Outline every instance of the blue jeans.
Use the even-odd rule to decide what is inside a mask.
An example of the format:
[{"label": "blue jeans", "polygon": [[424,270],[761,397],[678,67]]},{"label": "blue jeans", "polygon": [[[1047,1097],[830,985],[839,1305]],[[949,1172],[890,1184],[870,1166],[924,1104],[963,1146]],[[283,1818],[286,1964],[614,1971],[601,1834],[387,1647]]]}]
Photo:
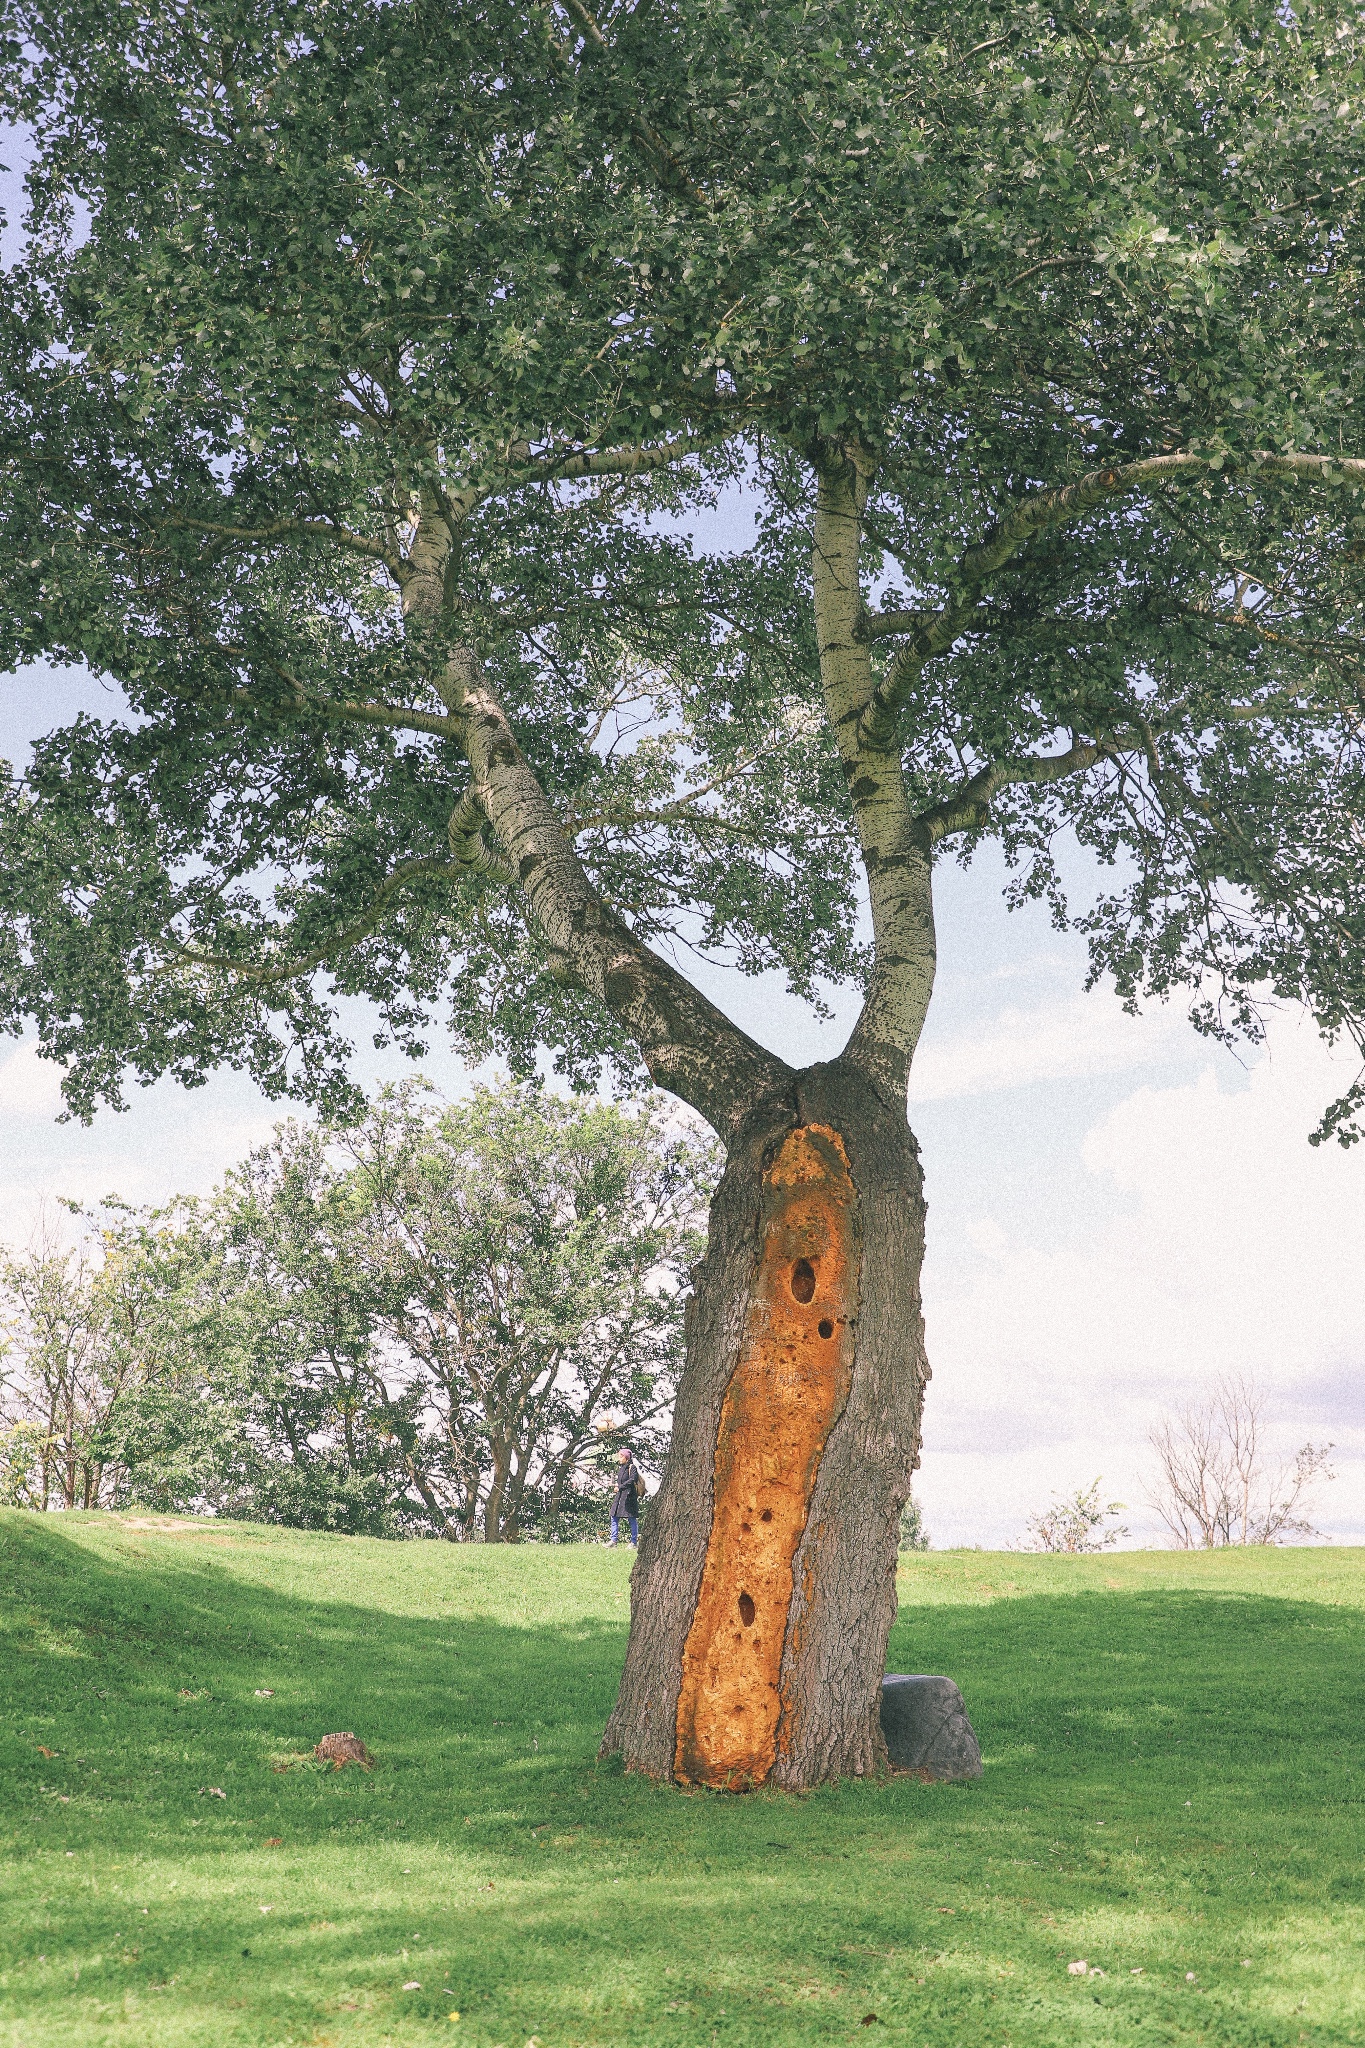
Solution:
[{"label": "blue jeans", "polygon": [[[638,1546],[638,1517],[630,1513],[627,1517],[632,1545]],[[619,1533],[619,1518],[613,1514],[610,1524],[610,1539],[613,1544],[618,1541]]]}]

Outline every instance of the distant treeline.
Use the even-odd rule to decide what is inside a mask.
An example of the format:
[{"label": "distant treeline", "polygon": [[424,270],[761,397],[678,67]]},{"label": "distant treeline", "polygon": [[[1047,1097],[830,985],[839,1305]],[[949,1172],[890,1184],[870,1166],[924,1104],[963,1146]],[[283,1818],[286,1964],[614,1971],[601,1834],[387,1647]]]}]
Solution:
[{"label": "distant treeline", "polygon": [[682,1296],[704,1244],[706,1202],[719,1165],[711,1142],[669,1118],[658,1098],[566,1101],[532,1082],[510,1083],[452,1106],[415,1081],[382,1093],[358,1122],[322,1127],[285,1123],[208,1197],[141,1212],[112,1203],[81,1219],[84,1236],[73,1249],[48,1227],[0,1267],[7,1344],[0,1362],[0,1504],[38,1509],[145,1506],[368,1534],[496,1541],[598,1534],[610,1490],[607,1468],[624,1442],[649,1466],[661,1461],[682,1354]]}]

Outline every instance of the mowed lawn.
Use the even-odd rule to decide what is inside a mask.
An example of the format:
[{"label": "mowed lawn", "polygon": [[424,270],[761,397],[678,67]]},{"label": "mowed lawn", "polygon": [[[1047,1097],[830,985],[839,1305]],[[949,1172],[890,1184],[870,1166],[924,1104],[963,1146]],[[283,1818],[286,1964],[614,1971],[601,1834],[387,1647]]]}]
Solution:
[{"label": "mowed lawn", "polygon": [[[963,1686],[986,1760],[981,1784],[853,1783],[803,1797],[684,1795],[594,1763],[625,1643],[629,1552],[395,1544],[154,1517],[0,1515],[0,2043],[5,2048],[465,2042],[483,2048],[713,2048],[713,2044],[870,2041],[954,2046],[1365,2043],[1365,1552],[1319,1549],[1202,1555],[1138,1553],[1082,1561],[958,1551],[906,1560],[890,1668],[951,1673]],[[293,1761],[331,1730],[356,1730],[377,1755],[373,1775]]]}]

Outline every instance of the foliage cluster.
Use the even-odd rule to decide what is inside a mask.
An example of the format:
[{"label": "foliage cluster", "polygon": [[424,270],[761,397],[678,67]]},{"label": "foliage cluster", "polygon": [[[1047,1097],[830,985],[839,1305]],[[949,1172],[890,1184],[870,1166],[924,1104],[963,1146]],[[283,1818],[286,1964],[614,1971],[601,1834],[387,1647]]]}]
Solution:
[{"label": "foliage cluster", "polygon": [[660,1462],[681,1354],[682,1292],[701,1245],[712,1152],[652,1102],[571,1104],[529,1083],[479,1090],[465,1104],[438,1104],[413,1083],[381,1095],[360,1121],[333,1128],[285,1124],[204,1203],[184,1202],[159,1215],[106,1214],[96,1256],[43,1244],[5,1264],[11,1343],[0,1473],[9,1504],[205,1509],[305,1527],[495,1541],[536,1534],[556,1541],[601,1528],[609,1466],[623,1441],[648,1465]]},{"label": "foliage cluster", "polygon": [[1096,1553],[1115,1545],[1130,1532],[1124,1527],[1111,1526],[1112,1518],[1122,1511],[1124,1504],[1117,1501],[1100,1503],[1102,1479],[1097,1476],[1088,1487],[1079,1488],[1073,1494],[1055,1496],[1049,1506],[1028,1518],[1029,1547],[1044,1552],[1071,1554]]}]

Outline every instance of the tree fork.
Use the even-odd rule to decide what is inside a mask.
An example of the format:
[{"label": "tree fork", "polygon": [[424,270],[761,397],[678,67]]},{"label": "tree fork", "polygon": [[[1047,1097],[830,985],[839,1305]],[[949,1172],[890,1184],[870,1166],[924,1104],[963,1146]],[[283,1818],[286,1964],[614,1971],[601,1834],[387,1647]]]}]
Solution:
[{"label": "tree fork", "polygon": [[652,1776],[740,1791],[768,1781],[792,1789],[874,1770],[886,1759],[878,1715],[886,1642],[894,1616],[899,1516],[918,1460],[921,1404],[928,1375],[919,1292],[925,1213],[918,1150],[903,1114],[847,1059],[808,1068],[759,1104],[739,1127],[712,1208],[708,1253],[697,1270],[669,1459],[632,1576],[632,1623],[624,1673],[601,1750]]}]

